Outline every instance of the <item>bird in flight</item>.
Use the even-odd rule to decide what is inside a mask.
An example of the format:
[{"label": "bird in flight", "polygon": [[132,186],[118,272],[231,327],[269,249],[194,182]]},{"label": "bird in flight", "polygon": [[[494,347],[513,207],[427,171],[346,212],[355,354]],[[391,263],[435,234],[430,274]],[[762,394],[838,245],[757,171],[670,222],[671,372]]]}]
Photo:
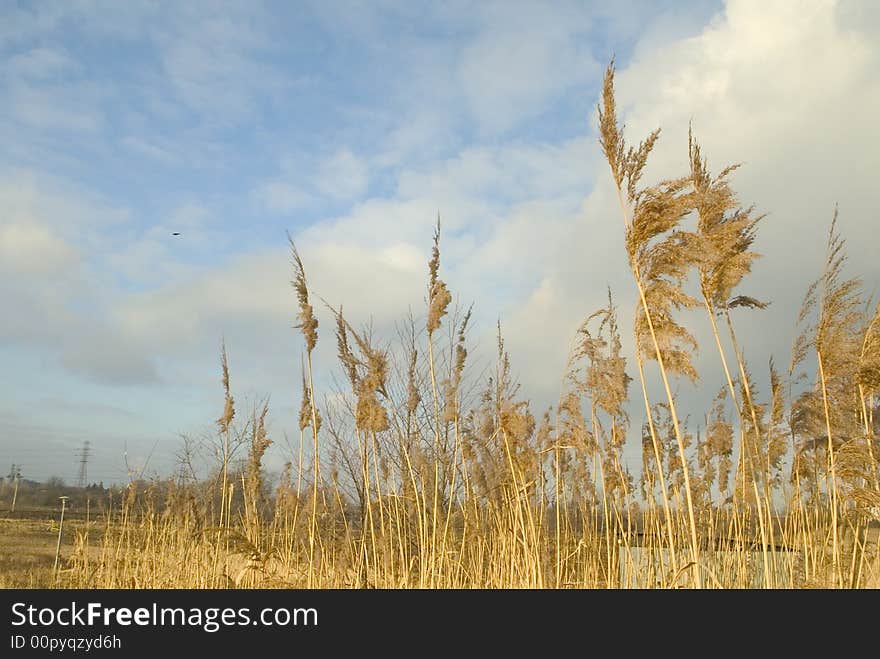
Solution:
[{"label": "bird in flight", "polygon": [[180,232],[172,232],[171,236],[179,236],[181,235]]}]

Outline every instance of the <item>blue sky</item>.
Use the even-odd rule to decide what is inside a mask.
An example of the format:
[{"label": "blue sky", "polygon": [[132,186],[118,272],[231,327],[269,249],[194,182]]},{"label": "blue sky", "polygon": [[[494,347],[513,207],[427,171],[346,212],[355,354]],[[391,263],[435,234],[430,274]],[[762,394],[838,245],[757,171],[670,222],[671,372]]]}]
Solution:
[{"label": "blue sky", "polygon": [[[381,333],[421,300],[433,221],[443,217],[443,275],[463,304],[475,302],[475,343],[490,347],[494,322],[501,317],[525,395],[542,408],[556,396],[569,339],[581,318],[600,305],[610,284],[626,310],[633,300],[607,175],[596,140],[595,111],[603,69],[612,53],[618,58],[618,99],[633,141],[660,125],[664,132],[648,174],[665,177],[686,168],[686,124],[692,120],[711,163],[746,162],[735,182],[742,197],[769,213],[757,247],[768,257],[755,269],[754,286],[775,303],[762,319],[744,321],[756,363],[787,362],[796,305],[821,263],[822,239],[798,242],[799,235],[822,236],[836,201],[855,270],[873,287],[880,274],[869,244],[877,218],[878,133],[872,119],[880,105],[878,11],[872,2],[731,2],[186,3],[125,2],[5,3],[0,10],[0,205],[0,470],[21,463],[25,477],[76,476],[74,452],[87,438],[94,445],[91,480],[126,480],[125,462],[148,473],[169,474],[180,433],[203,433],[222,409],[218,357],[221,336],[229,347],[233,389],[242,405],[271,394],[274,444],[269,465],[280,467],[298,406],[300,353],[284,232],[295,236],[316,293],[345,308],[357,324],[373,319]],[[721,385],[708,361],[702,387],[690,394],[697,410]],[[334,347],[325,333],[316,358],[331,365]]]}]

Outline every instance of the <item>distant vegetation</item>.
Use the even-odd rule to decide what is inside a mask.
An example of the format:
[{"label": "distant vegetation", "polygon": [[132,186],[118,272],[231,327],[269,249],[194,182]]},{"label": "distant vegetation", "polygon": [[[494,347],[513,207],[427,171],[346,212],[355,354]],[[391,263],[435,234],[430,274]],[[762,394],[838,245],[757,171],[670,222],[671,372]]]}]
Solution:
[{"label": "distant vegetation", "polygon": [[119,496],[123,489],[119,487],[108,488],[101,483],[92,483],[85,487],[67,485],[62,478],[55,476],[41,482],[23,478],[0,478],[0,514],[7,512],[52,509],[58,507],[61,495],[69,497],[71,505],[85,509],[90,502],[92,506],[100,506],[115,492]]},{"label": "distant vegetation", "polygon": [[[293,279],[304,343],[299,441],[277,485],[266,484],[261,459],[272,441],[266,433],[267,403],[242,415],[236,407],[225,346],[220,357],[225,405],[218,418],[213,477],[196,482],[192,446],[181,451],[181,473],[166,482],[132,484],[106,508],[101,540],[80,539],[66,557],[58,584],[79,587],[461,587],[617,588],[880,587],[878,443],[880,428],[880,309],[865,298],[861,280],[847,277],[845,246],[834,215],[827,238],[827,260],[805,295],[789,365],[753,364],[736,331],[742,314],[758,314],[768,301],[747,286],[762,215],[737,200],[730,181],[736,165],[713,172],[695,136],[688,135],[689,171],[649,186],[640,179],[660,132],[627,146],[615,111],[613,62],[607,70],[600,110],[600,142],[619,196],[620,224],[627,248],[620,261],[631,273],[639,303],[630,313],[619,310],[609,292],[607,305],[587,316],[577,333],[558,404],[544,414],[533,411],[520,392],[499,325],[494,373],[480,382],[468,369],[469,309],[456,309],[440,271],[440,225],[432,239],[424,317],[404,320],[394,343],[350,324],[341,307],[332,307],[335,327],[319,327],[304,262],[291,240]],[[716,396],[696,432],[683,416],[675,380],[698,381],[695,334],[678,319],[682,309],[703,309],[723,376]],[[313,376],[317,341],[335,340],[338,358],[334,390],[315,391]],[[642,469],[633,474],[621,459],[625,444],[635,437],[641,439]],[[631,399],[648,422],[633,429],[627,411]],[[654,382],[664,385],[659,400],[648,398]],[[624,345],[633,345],[634,364],[624,358]]]}]

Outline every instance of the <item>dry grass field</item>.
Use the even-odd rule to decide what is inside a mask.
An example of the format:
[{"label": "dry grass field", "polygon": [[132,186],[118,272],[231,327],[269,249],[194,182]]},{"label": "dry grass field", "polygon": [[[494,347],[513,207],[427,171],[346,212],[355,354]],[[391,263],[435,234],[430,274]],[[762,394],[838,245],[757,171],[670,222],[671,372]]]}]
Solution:
[{"label": "dry grass field", "polygon": [[[103,530],[95,521],[87,522],[83,514],[69,513],[65,516],[63,528],[59,528],[59,510],[47,507],[30,509],[13,513],[6,511],[0,513],[0,588],[50,588],[62,582],[67,564],[66,558],[74,553],[78,540],[81,544],[88,534],[94,542],[101,537]],[[62,531],[57,575],[55,569],[55,560],[59,531]]]},{"label": "dry grass field", "polygon": [[[619,262],[630,270],[639,305],[633,310],[618,309],[609,292],[608,305],[588,316],[579,329],[557,406],[536,414],[521,395],[499,325],[495,369],[475,382],[468,369],[469,311],[454,310],[451,292],[440,276],[441,243],[439,222],[427,264],[425,316],[407,320],[393,345],[351,325],[340,308],[333,308],[335,327],[319,327],[314,305],[327,304],[312,293],[303,256],[291,242],[293,281],[304,348],[298,448],[276,487],[266,484],[261,460],[271,441],[266,432],[267,404],[243,413],[237,408],[225,347],[220,361],[226,402],[217,419],[219,466],[207,482],[180,478],[133,485],[96,520],[93,533],[73,521],[62,546],[62,570],[52,575],[55,537],[41,520],[0,519],[0,585],[93,588],[875,588],[880,586],[878,447],[880,424],[880,308],[865,297],[862,281],[845,276],[846,246],[834,220],[827,238],[827,261],[806,293],[789,365],[753,364],[736,336],[737,324],[770,302],[745,291],[762,215],[737,200],[729,178],[735,167],[711,167],[695,136],[688,139],[690,170],[650,186],[640,180],[659,132],[632,147],[625,143],[615,112],[613,64],[608,68],[600,110],[601,146],[620,197],[619,225],[627,240]],[[698,342],[679,318],[683,309],[701,310],[715,340],[702,351],[716,356],[724,378],[701,433],[686,424],[675,382],[699,379],[693,358]],[[641,442],[641,473],[630,473],[621,458],[626,443]],[[338,365],[313,363],[317,341],[336,342]],[[337,390],[316,391],[314,371],[338,368]],[[630,427],[629,404],[648,420],[641,428]],[[659,400],[648,397],[661,384]],[[636,359],[624,359],[625,344]]]}]

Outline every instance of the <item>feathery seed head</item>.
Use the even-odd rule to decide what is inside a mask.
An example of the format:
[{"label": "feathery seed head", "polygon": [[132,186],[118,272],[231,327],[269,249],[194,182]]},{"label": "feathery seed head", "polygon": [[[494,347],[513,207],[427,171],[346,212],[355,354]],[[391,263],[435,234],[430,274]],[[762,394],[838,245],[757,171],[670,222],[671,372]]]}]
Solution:
[{"label": "feathery seed head", "polygon": [[294,271],[294,278],[291,282],[297,294],[300,310],[297,316],[299,322],[295,327],[301,329],[306,342],[307,352],[311,353],[316,346],[318,321],[315,317],[313,308],[309,302],[309,295],[303,263],[296,247],[292,239],[288,233],[288,239],[290,246]]},{"label": "feathery seed head", "polygon": [[452,297],[445,283],[438,278],[440,258],[439,246],[440,230],[440,219],[438,214],[438,218],[433,239],[432,257],[429,263],[428,313],[426,326],[429,336],[439,328],[441,319],[447,312],[448,305],[451,303]]},{"label": "feathery seed head", "polygon": [[222,432],[228,432],[229,426],[235,414],[234,405],[234,399],[230,392],[229,377],[227,354],[225,346],[225,342],[223,340],[221,350],[222,380],[225,396],[224,412],[217,422]]}]

